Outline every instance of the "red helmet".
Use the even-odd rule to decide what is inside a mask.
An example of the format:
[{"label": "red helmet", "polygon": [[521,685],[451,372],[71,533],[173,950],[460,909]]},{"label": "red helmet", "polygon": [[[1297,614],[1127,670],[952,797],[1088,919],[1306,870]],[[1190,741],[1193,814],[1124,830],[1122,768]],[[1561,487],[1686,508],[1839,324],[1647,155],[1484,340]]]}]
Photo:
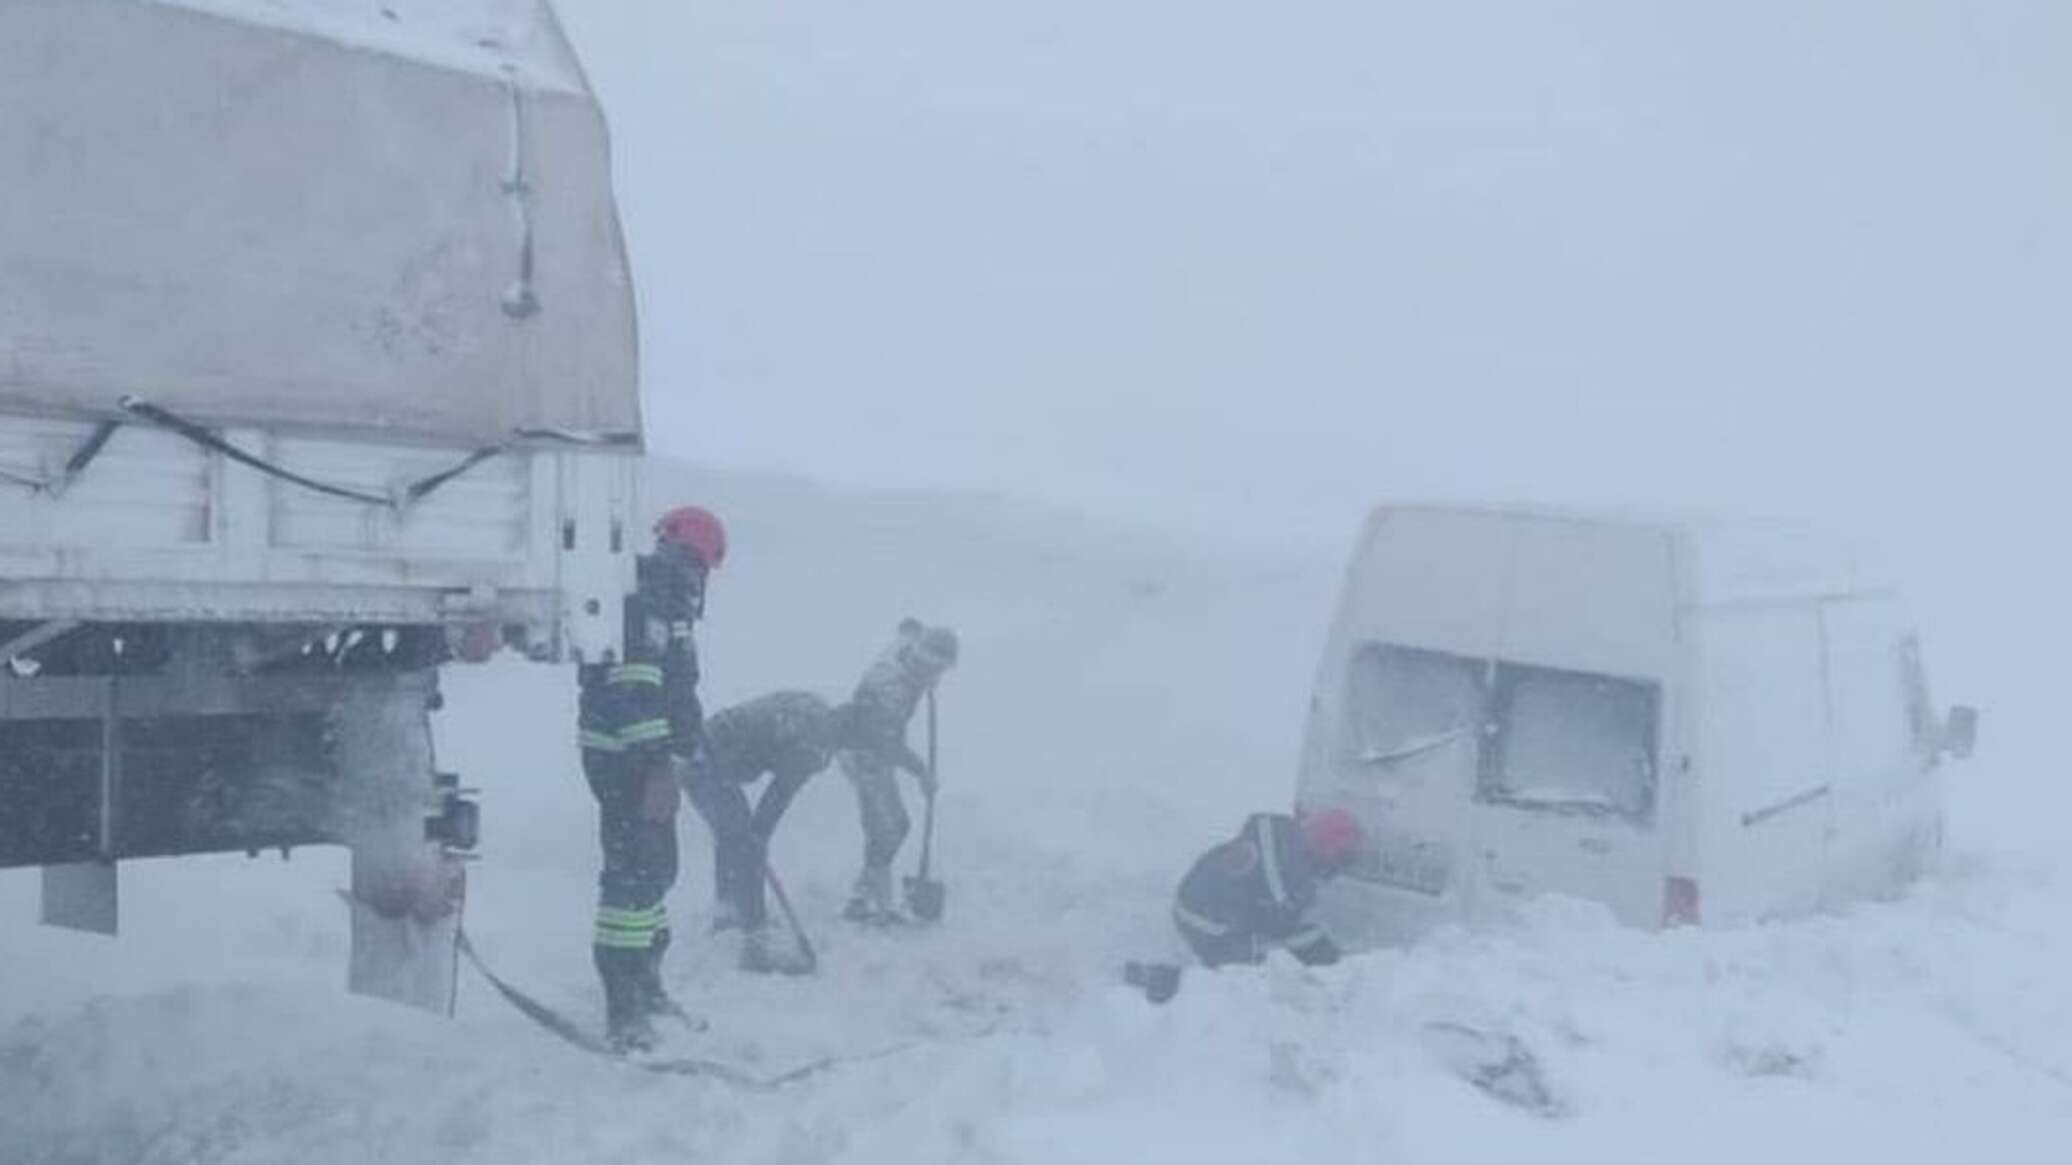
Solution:
[{"label": "red helmet", "polygon": [[658,541],[670,543],[691,550],[708,569],[718,569],[725,558],[727,541],[725,529],[719,518],[708,510],[694,506],[681,506],[669,510],[657,521],[654,532]]},{"label": "red helmet", "polygon": [[1364,843],[1364,832],[1354,816],[1343,808],[1332,808],[1303,814],[1300,825],[1307,849],[1322,863],[1333,866],[1342,866],[1350,862]]}]

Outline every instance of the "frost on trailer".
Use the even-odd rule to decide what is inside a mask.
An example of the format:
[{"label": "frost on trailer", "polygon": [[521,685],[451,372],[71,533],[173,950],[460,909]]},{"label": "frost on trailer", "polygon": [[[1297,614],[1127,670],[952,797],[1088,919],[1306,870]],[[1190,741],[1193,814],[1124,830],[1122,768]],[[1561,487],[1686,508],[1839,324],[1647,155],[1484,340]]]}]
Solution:
[{"label": "frost on trailer", "polygon": [[0,380],[0,866],[44,866],[46,921],[113,932],[117,860],[341,842],[353,847],[354,988],[444,1009],[450,1000],[463,851],[474,844],[474,810],[432,760],[429,729],[439,662],[510,645],[539,659],[596,658],[615,648],[640,433],[632,294],[611,190],[605,122],[549,9],[535,0],[16,0],[0,8]]}]

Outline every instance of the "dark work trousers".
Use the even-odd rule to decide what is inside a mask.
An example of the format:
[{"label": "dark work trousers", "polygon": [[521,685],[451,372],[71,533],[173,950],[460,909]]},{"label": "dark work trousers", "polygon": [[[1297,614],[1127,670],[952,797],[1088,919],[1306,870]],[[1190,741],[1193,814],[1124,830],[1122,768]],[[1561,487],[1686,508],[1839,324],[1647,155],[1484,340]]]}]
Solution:
[{"label": "dark work trousers", "polygon": [[652,820],[644,812],[647,777],[665,763],[659,756],[649,759],[638,754],[624,755],[603,754],[584,750],[584,772],[599,807],[602,862],[599,880],[599,905],[635,910],[658,906],[677,878],[679,866],[678,846],[674,819]]},{"label": "dark work trousers", "polygon": [[1263,961],[1266,946],[1248,929],[1192,910],[1184,902],[1176,901],[1173,912],[1176,929],[1192,951],[1205,967],[1213,968],[1236,964],[1253,964]]},{"label": "dark work trousers", "polygon": [[714,841],[715,865],[715,893],[718,901],[732,908],[739,923],[750,930],[761,926],[768,918],[764,887],[768,840],[756,826],[747,791],[741,784],[722,778],[703,778],[687,781],[687,795],[709,827]]},{"label": "dark work trousers", "polygon": [[657,819],[648,815],[646,804],[648,779],[658,771],[667,775],[666,762],[660,753],[618,753],[584,749],[584,775],[599,806],[599,834],[602,858],[593,952],[606,988],[608,1009],[617,1017],[640,1010],[644,994],[658,989],[657,965],[670,940],[664,897],[677,878],[679,860],[674,816]]}]

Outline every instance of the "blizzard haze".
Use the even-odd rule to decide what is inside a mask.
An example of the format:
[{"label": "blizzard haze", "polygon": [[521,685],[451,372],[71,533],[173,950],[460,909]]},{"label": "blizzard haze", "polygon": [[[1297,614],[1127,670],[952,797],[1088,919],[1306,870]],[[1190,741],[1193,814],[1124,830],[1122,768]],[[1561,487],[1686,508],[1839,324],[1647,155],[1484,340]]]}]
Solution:
[{"label": "blizzard haze", "polygon": [[2034,430],[2068,364],[2056,320],[2071,295],[2072,13],[2056,3],[1763,3],[1671,12],[1653,4],[1365,4],[1309,0],[1278,6],[1058,3],[1029,8],[933,4],[568,2],[564,14],[614,122],[623,202],[643,298],[648,389],[658,448],[684,456],[853,476],[1155,497],[1229,494],[1346,504],[1386,493],[1797,501],[1873,507],[1930,461],[1984,473],[1976,497],[2018,485],[2011,447],[2036,457],[2050,448]]},{"label": "blizzard haze", "polygon": [[[697,500],[724,514],[733,544],[698,637],[710,710],[782,687],[841,698],[906,613],[955,625],[967,645],[942,694],[944,924],[883,933],[838,921],[860,848],[852,790],[834,774],[808,784],[772,847],[822,959],[813,979],[747,976],[712,935],[711,838],[686,808],[668,986],[713,1026],[669,1047],[762,1076],[831,1056],[835,1069],[775,1093],[647,1072],[561,1044],[468,977],[452,1023],[345,994],[344,851],[124,863],[118,940],[36,926],[36,872],[0,871],[0,1165],[675,1162],[1426,1162],[1931,1163],[2045,1160],[2072,1138],[2072,870],[2064,757],[2066,392],[2072,373],[2072,6],[2057,0],[1764,0],[1732,5],[1517,0],[989,5],[930,0],[562,0],[556,5],[607,112],[640,312],[650,506]],[[1535,899],[1499,925],[1312,968],[1200,974],[1164,1009],[1117,984],[1117,965],[1170,947],[1172,886],[1191,859],[1254,811],[1288,805],[1317,654],[1358,519],[1376,502],[1411,498],[1688,509],[1811,520],[1878,546],[1914,599],[1937,703],[1984,707],[1979,755],[1950,769],[1946,859],[1904,897],[1783,924],[1641,933],[1576,900]],[[497,969],[582,1025],[602,1022],[590,942],[598,863],[595,806],[579,776],[572,676],[510,657],[444,669],[439,761],[484,788],[484,847],[471,873],[466,930]],[[1487,1062],[1429,1042],[1436,1029],[1514,1041],[1544,1074],[1547,1104],[1504,1104],[1468,1079]],[[369,19],[361,0],[205,0],[249,12],[304,7]]]},{"label": "blizzard haze", "polygon": [[1260,536],[1335,561],[1364,507],[1380,499],[1435,498],[1626,505],[1638,502],[1812,519],[1877,545],[1912,589],[1948,696],[1959,691],[1997,712],[1988,737],[2025,734],[2054,716],[2057,659],[2072,651],[2059,540],[2072,339],[2072,9],[2053,0],[1760,3],[1719,6],[1471,0],[1446,6],[1306,0],[1278,6],[1072,0],[1038,6],[563,0],[563,17],[613,121],[621,199],[641,298],[646,395],[654,447],[704,464],[777,469],[850,484],[981,488],[1184,522],[1217,538]]}]

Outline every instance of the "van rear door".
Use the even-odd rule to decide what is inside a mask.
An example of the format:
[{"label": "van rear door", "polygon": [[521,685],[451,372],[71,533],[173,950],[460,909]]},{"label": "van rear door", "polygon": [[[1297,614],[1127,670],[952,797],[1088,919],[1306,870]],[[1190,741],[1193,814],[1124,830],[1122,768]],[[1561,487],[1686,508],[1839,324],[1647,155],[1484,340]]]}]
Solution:
[{"label": "van rear door", "polygon": [[1456,872],[1463,864],[1465,839],[1459,832],[1476,766],[1478,740],[1487,700],[1485,662],[1454,654],[1393,644],[1367,643],[1354,650],[1346,676],[1346,698],[1341,755],[1335,758],[1339,803],[1361,814],[1370,842],[1349,875],[1355,879],[1436,900],[1457,896]]},{"label": "van rear door", "polygon": [[1355,649],[1346,675],[1345,718],[1329,801],[1358,811],[1369,830],[1369,844],[1349,876],[1353,881],[1416,895],[1470,916],[1486,912],[1490,899],[1553,892],[1605,900],[1623,920],[1650,926],[1660,922],[1662,850],[1657,831],[1659,728],[1663,698],[1659,683],[1480,659],[1402,645],[1370,643]]},{"label": "van rear door", "polygon": [[1606,902],[1623,922],[1650,927],[1661,923],[1663,850],[1657,825],[1660,795],[1659,762],[1663,696],[1659,682],[1499,661],[1491,670],[1487,719],[1474,778],[1474,834],[1481,849],[1479,872],[1491,899],[1557,892]]},{"label": "van rear door", "polygon": [[1676,551],[1673,536],[1656,527],[1521,515],[1509,518],[1508,595],[1490,677],[1488,714],[1473,789],[1472,830],[1479,850],[1478,872],[1490,900],[1552,892],[1604,901],[1624,923],[1652,926],[1662,923],[1668,831],[1657,826],[1675,807],[1663,805],[1660,765],[1668,699],[1680,667]]}]

